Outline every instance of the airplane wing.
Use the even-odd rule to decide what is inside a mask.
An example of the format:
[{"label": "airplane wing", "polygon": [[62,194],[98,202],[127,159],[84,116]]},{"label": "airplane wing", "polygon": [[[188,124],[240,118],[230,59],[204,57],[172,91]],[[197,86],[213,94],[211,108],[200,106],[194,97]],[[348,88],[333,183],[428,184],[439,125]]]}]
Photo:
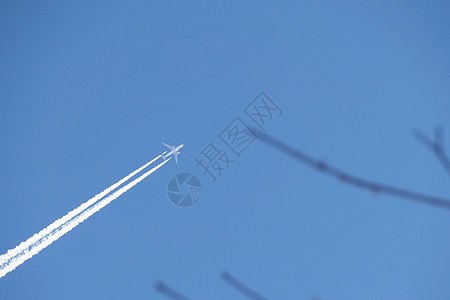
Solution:
[{"label": "airplane wing", "polygon": [[162,143],[162,144],[171,150],[174,150],[175,148],[175,147],[168,145],[164,143]]}]

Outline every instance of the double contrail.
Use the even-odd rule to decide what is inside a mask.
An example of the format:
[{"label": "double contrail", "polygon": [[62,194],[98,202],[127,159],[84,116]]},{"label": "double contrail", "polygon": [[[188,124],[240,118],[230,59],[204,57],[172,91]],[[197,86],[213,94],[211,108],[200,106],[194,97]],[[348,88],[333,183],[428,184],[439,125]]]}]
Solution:
[{"label": "double contrail", "polygon": [[35,255],[68,232],[127,191],[143,180],[171,159],[166,160],[116,191],[110,195],[110,193],[134,176],[142,171],[162,156],[158,155],[157,157],[142,166],[84,203],[61,218],[56,220],[51,224],[14,248],[9,250],[4,254],[0,256],[0,278],[12,271],[28,259]]}]

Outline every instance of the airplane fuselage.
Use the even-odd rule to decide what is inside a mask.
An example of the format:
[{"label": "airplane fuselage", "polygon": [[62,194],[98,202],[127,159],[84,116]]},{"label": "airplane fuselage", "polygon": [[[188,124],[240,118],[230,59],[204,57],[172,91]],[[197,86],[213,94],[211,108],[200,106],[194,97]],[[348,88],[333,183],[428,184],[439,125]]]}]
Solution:
[{"label": "airplane fuselage", "polygon": [[182,144],[178,146],[177,147],[168,145],[163,143],[170,151],[168,152],[166,151],[161,154],[164,160],[165,160],[171,156],[174,155],[175,160],[177,163],[177,158],[178,154],[180,154],[179,150],[185,145],[183,144]]}]

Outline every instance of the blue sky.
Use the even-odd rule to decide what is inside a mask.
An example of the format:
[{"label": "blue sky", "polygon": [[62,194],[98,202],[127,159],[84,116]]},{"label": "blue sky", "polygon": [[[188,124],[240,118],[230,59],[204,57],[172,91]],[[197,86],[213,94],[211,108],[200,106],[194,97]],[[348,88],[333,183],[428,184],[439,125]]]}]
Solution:
[{"label": "blue sky", "polygon": [[[161,280],[192,299],[246,299],[220,279],[219,273],[226,270],[269,299],[309,299],[316,294],[325,300],[356,299],[447,299],[450,294],[450,215],[448,211],[355,189],[320,174],[255,141],[214,184],[193,161],[211,140],[220,145],[219,133],[237,116],[250,123],[243,109],[263,90],[283,111],[282,116],[268,123],[266,131],[310,155],[365,178],[449,198],[449,178],[436,158],[411,137],[411,130],[418,127],[430,135],[435,125],[443,126],[450,141],[450,5],[448,1],[296,2],[159,3],[146,1],[53,3],[51,2],[0,3],[0,102],[0,175],[2,191],[0,206],[0,253],[5,252],[163,151],[161,143],[184,144],[178,165],[171,162],[0,281],[1,299],[166,299],[153,288],[154,280]],[[182,172],[194,173],[200,180],[204,191],[197,205],[183,210],[168,202],[166,187],[172,176]]]}]

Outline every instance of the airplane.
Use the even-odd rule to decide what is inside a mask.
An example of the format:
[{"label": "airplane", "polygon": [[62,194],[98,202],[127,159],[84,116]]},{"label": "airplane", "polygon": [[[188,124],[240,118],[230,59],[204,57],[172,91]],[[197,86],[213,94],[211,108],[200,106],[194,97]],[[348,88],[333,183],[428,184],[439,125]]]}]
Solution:
[{"label": "airplane", "polygon": [[179,150],[185,145],[183,144],[182,144],[176,147],[177,146],[171,146],[164,143],[161,143],[165,146],[171,150],[166,154],[167,151],[165,151],[161,154],[163,159],[165,160],[173,154],[175,159],[176,164],[177,162],[177,158],[179,153],[180,154]]}]

